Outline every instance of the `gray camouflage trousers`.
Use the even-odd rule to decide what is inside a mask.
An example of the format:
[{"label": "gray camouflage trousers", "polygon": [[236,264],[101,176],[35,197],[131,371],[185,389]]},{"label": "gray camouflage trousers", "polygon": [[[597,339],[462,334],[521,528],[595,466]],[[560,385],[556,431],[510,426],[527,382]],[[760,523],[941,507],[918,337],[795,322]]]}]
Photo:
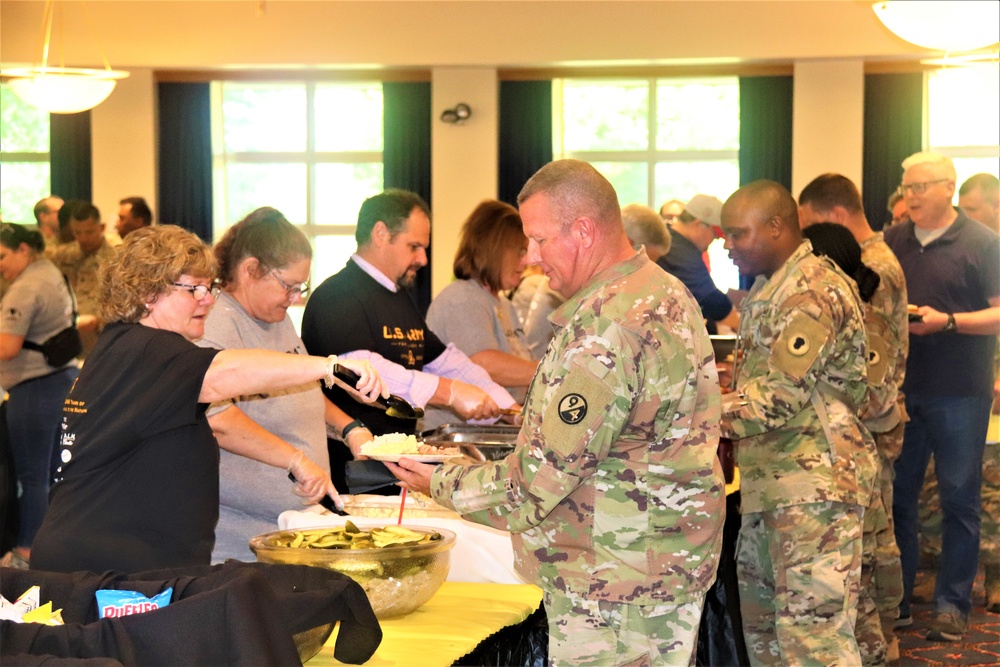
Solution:
[{"label": "gray camouflage trousers", "polygon": [[608,667],[646,667],[659,666],[686,667],[695,665],[695,653],[704,597],[697,602],[675,605],[666,604],[646,606],[623,604],[579,598],[545,591],[543,602],[548,617],[549,635],[549,666]]},{"label": "gray camouflage trousers", "polygon": [[744,632],[750,661],[752,665],[857,665],[862,661],[854,634],[861,574],[863,507],[830,502],[799,505],[768,511],[743,515],[737,550],[737,567]]},{"label": "gray camouflage trousers", "polygon": [[895,540],[892,508],[894,471],[893,464],[900,452],[905,424],[901,423],[889,432],[873,434],[879,455],[878,484],[870,504],[865,510],[863,525],[861,583],[855,634],[862,657],[862,664],[869,667],[885,664],[886,649],[894,637],[894,623],[898,615],[903,593],[902,573],[899,549]]}]

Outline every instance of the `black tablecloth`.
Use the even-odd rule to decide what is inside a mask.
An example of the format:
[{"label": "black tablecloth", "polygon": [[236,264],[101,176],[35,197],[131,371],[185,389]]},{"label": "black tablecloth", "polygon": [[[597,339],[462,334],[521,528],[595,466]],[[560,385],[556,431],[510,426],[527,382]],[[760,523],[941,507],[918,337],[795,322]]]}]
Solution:
[{"label": "black tablecloth", "polygon": [[[334,655],[340,661],[359,665],[371,657],[381,640],[381,629],[362,588],[344,575],[320,568],[230,561],[223,565],[156,571],[132,574],[79,572],[68,574],[0,568],[0,594],[12,601],[33,585],[40,585],[40,601],[52,601],[54,609],[61,609],[66,624],[60,627],[0,621],[0,661],[5,665],[82,665],[100,667],[107,665],[283,665],[300,664],[292,635],[328,623],[341,622]],[[173,586],[171,604],[157,610],[126,617],[99,619],[94,592],[99,589],[135,590],[149,597]]]}]

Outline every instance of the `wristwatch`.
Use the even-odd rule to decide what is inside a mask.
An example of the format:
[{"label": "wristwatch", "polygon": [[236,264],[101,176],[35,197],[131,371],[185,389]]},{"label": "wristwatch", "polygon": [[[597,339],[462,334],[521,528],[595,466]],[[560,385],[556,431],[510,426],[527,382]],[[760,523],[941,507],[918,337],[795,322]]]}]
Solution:
[{"label": "wristwatch", "polygon": [[948,318],[946,323],[942,331],[944,333],[953,333],[957,332],[957,325],[954,314],[948,314]]}]

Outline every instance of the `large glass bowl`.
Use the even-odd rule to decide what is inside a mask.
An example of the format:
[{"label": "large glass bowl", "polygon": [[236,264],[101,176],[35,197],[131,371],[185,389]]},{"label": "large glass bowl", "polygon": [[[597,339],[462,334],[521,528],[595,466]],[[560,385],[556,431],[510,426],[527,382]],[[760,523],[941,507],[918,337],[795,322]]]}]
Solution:
[{"label": "large glass bowl", "polygon": [[278,531],[257,536],[250,540],[250,546],[259,562],[308,565],[328,568],[347,575],[363,587],[378,619],[404,615],[418,608],[430,599],[447,577],[450,566],[450,553],[455,543],[456,533],[445,529],[406,525],[407,529],[424,533],[437,533],[441,539],[417,544],[363,549],[314,549],[276,545],[277,540],[286,540],[298,533],[309,535],[330,532],[331,528]]}]

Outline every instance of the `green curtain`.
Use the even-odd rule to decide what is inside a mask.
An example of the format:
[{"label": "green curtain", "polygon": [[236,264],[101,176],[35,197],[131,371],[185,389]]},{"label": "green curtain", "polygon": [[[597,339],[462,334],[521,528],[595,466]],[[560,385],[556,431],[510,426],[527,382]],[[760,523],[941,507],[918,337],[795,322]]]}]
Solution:
[{"label": "green curtain", "polygon": [[92,200],[92,164],[91,111],[72,114],[50,114],[50,175],[51,185],[50,192],[66,200],[77,199],[89,202]]},{"label": "green curtain", "polygon": [[863,178],[861,188],[865,212],[872,227],[881,230],[890,216],[886,208],[888,198],[900,183],[902,172],[901,163],[903,159],[922,149],[923,101],[924,85],[922,72],[898,74],[871,74],[865,76],[864,95]]},{"label": "green curtain", "polygon": [[[743,77],[739,78],[740,106],[740,122],[739,177],[741,186],[756,180],[765,179],[776,181],[791,190],[792,155],[793,76],[767,76],[763,77]],[[747,289],[752,285],[754,277],[740,274],[740,289]]]},{"label": "green curtain", "polygon": [[[427,82],[403,83],[387,82],[383,84],[383,119],[384,145],[383,150],[384,188],[399,188],[416,192],[431,206],[431,84]],[[426,312],[431,300],[431,273],[432,251],[428,249],[428,266],[418,271],[414,288],[416,300],[422,312]]]},{"label": "green curtain", "polygon": [[500,200],[516,206],[517,196],[526,181],[540,168],[552,160],[552,84],[550,80],[534,81],[504,81],[500,83],[499,96],[499,133],[498,196]]},{"label": "green curtain", "polygon": [[760,179],[770,179],[791,188],[792,158],[793,76],[767,76],[763,77],[743,77],[739,78],[740,98],[740,137],[739,164],[741,185]]},{"label": "green curtain", "polygon": [[190,230],[210,244],[213,239],[213,191],[210,92],[210,83],[165,83],[158,83],[158,220],[163,223],[173,223]]}]

